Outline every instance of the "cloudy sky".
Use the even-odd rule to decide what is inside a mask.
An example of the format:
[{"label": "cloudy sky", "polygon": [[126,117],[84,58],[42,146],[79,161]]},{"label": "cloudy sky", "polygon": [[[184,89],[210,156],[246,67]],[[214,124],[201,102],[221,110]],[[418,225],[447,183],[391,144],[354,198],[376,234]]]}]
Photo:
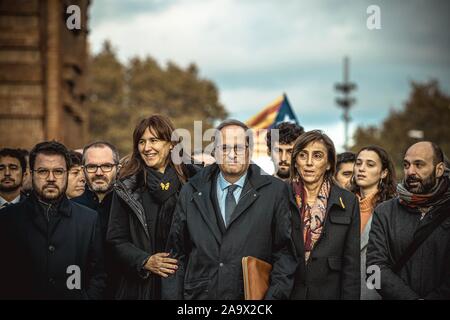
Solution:
[{"label": "cloudy sky", "polygon": [[[90,10],[90,43],[94,53],[99,51],[104,40],[110,38],[123,62],[136,55],[143,57],[149,54],[163,65],[170,59],[183,67],[194,61],[198,66],[202,77],[212,80],[219,88],[221,101],[233,117],[245,121],[283,93],[287,94],[300,122],[307,130],[318,128],[328,132],[339,148],[343,143],[343,127],[340,110],[335,104],[334,84],[342,80],[342,61],[345,54],[351,58],[350,80],[359,85],[353,96],[358,100],[351,112],[353,129],[358,125],[378,124],[388,115],[390,108],[400,108],[409,95],[411,80],[426,81],[432,78],[438,79],[444,91],[450,94],[450,1],[444,0],[357,0],[351,1],[323,0],[317,1],[281,0],[94,0]],[[365,24],[369,15],[366,11],[371,4],[378,5],[381,11],[381,30],[369,30]]]}]

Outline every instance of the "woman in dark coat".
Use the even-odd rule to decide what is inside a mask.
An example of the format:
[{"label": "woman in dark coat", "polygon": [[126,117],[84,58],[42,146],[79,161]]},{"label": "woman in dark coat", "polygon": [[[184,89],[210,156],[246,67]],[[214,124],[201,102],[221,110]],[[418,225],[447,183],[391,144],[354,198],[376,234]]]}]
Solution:
[{"label": "woman in dark coat", "polygon": [[336,156],[334,145],[330,138],[320,131],[315,130],[303,134],[299,137],[294,145],[291,164],[290,199],[293,231],[292,236],[295,246],[297,255],[300,262],[295,277],[295,283],[291,298],[312,300],[327,299],[360,299],[360,227],[359,204],[354,194],[341,188],[334,183],[332,178],[335,170]]},{"label": "woman in dark coat", "polygon": [[161,277],[166,277],[177,270],[177,260],[170,258],[168,253],[164,251],[175,207],[181,187],[188,179],[196,173],[197,168],[189,164],[175,164],[172,155],[172,151],[178,141],[173,142],[174,127],[168,118],[160,115],[154,115],[141,121],[136,127],[133,134],[133,153],[120,172],[120,178],[114,189],[107,235],[107,241],[112,245],[115,259],[120,269],[119,280],[115,295],[115,299],[161,299]]}]

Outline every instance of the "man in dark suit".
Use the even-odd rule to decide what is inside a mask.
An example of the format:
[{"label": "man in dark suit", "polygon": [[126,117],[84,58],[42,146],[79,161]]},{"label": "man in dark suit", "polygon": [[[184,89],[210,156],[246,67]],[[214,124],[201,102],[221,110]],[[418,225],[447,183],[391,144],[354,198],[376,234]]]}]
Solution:
[{"label": "man in dark suit", "polygon": [[291,293],[297,262],[291,237],[291,224],[287,194],[287,186],[280,180],[266,174],[255,164],[250,164],[251,148],[248,126],[236,120],[228,120],[218,126],[215,142],[216,163],[205,168],[192,178],[182,189],[174,216],[166,252],[171,252],[174,258],[179,260],[179,268],[174,276],[163,280],[163,299],[215,299],[228,300],[244,298],[242,257],[251,256],[264,260],[272,265],[269,287],[265,299],[287,299]]},{"label": "man in dark suit", "polygon": [[26,160],[24,154],[18,149],[4,148],[0,150],[0,210],[10,205],[18,203],[26,198],[26,196],[21,194],[21,189],[23,181],[26,175]]},{"label": "man in dark suit", "polygon": [[69,201],[65,194],[67,184],[70,161],[66,147],[56,141],[38,143],[30,153],[30,167],[32,171],[32,179],[33,191],[28,199],[18,204],[10,206],[0,215],[0,252],[2,256],[0,267],[0,298],[7,299],[101,299],[105,285],[105,275],[103,265],[103,254],[100,227],[97,212]]}]

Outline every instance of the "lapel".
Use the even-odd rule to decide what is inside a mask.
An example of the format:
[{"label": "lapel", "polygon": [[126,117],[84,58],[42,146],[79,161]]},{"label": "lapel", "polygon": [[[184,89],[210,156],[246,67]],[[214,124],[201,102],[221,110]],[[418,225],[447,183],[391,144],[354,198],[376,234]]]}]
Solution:
[{"label": "lapel", "polygon": [[40,206],[37,200],[34,195],[33,193],[24,203],[24,208],[29,214],[31,218],[31,220],[33,224],[40,233],[45,237],[47,237],[47,224],[46,219],[45,219],[43,210]]},{"label": "lapel", "polygon": [[[291,183],[288,183],[289,200],[290,204],[292,219],[293,223],[292,224],[292,228],[298,228],[293,232],[292,232],[294,244],[295,244],[295,248],[299,257],[304,257],[304,248],[303,229],[303,222],[300,215],[300,211],[295,200]],[[300,260],[304,263],[304,258]]]},{"label": "lapel", "polygon": [[119,180],[116,184],[114,188],[118,196],[123,199],[126,204],[130,207],[131,211],[135,214],[139,221],[148,239],[152,239],[146,226],[145,210],[144,209],[141,201],[141,197],[138,191],[139,190],[135,190],[137,182],[137,176],[132,176],[122,180]]},{"label": "lapel", "polygon": [[338,208],[340,211],[345,212],[346,208],[346,204],[344,202],[344,197],[340,189],[341,188],[337,186],[332,182],[331,181],[330,195],[328,200],[327,209],[327,217],[328,217],[331,210],[334,207]]},{"label": "lapel", "polygon": [[[339,187],[338,187],[331,181],[330,194],[328,200],[326,213],[325,220],[322,232],[319,238],[314,246],[313,251],[317,248],[322,238],[327,237],[329,232],[330,224],[331,219],[339,219],[340,213],[345,213],[346,208],[346,204],[344,202],[344,198],[341,191]],[[333,212],[333,218],[331,216],[331,212]]]},{"label": "lapel", "polygon": [[24,203],[26,211],[30,213],[32,221],[38,231],[42,233],[44,237],[51,237],[55,231],[61,219],[66,217],[70,217],[72,213],[72,209],[70,201],[64,196],[59,205],[56,216],[50,219],[50,223],[46,221],[44,210],[40,204],[39,204],[38,200],[33,193]]},{"label": "lapel", "polygon": [[[240,198],[234,211],[230,219],[230,222],[228,226],[229,230],[234,221],[240,217],[259,197],[260,195],[257,190],[266,185],[271,183],[269,179],[264,175],[261,174],[261,170],[255,165],[251,164],[248,170],[248,175],[242,191]],[[262,210],[265,208],[261,208]]]},{"label": "lapel", "polygon": [[209,228],[218,243],[221,244],[222,240],[222,234],[216,221],[215,215],[215,211],[211,198],[212,197],[217,196],[212,194],[212,185],[214,182],[214,176],[218,171],[218,167],[216,163],[204,169],[200,174],[199,174],[190,180],[190,182],[194,189],[192,196],[192,199],[196,205],[203,219]]},{"label": "lapel", "polygon": [[216,175],[212,181],[212,183],[210,199],[212,203],[214,212],[215,214],[216,222],[220,230],[222,235],[226,232],[226,227],[221,213],[217,195],[217,183],[218,175]]}]

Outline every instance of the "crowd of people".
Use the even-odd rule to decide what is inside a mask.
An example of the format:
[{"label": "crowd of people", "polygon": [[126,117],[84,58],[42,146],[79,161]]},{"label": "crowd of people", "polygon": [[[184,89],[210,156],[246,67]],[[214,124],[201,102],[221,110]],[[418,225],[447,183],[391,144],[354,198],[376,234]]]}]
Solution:
[{"label": "crowd of people", "polygon": [[305,131],[302,127],[291,123],[282,123],[269,130],[266,140],[276,173],[268,175],[252,161],[252,133],[245,124],[236,120],[224,120],[215,130],[213,155],[196,154],[173,157],[181,142],[170,119],[161,115],[153,115],[137,123],[132,136],[132,153],[121,159],[117,147],[106,141],[95,141],[85,146],[81,152],[70,150],[57,141],[40,142],[29,151],[11,148],[0,148],[0,251],[3,257],[0,267],[0,299],[88,299],[149,300],[172,299],[197,300],[244,300],[242,257],[251,256],[271,263],[270,280],[264,299],[301,300],[334,299],[368,300],[389,299],[450,299],[450,180],[448,162],[440,147],[431,141],[420,141],[410,146],[404,153],[402,180],[398,180],[394,165],[388,153],[378,145],[365,146],[355,154],[350,152],[337,154],[332,140],[321,130]]}]

